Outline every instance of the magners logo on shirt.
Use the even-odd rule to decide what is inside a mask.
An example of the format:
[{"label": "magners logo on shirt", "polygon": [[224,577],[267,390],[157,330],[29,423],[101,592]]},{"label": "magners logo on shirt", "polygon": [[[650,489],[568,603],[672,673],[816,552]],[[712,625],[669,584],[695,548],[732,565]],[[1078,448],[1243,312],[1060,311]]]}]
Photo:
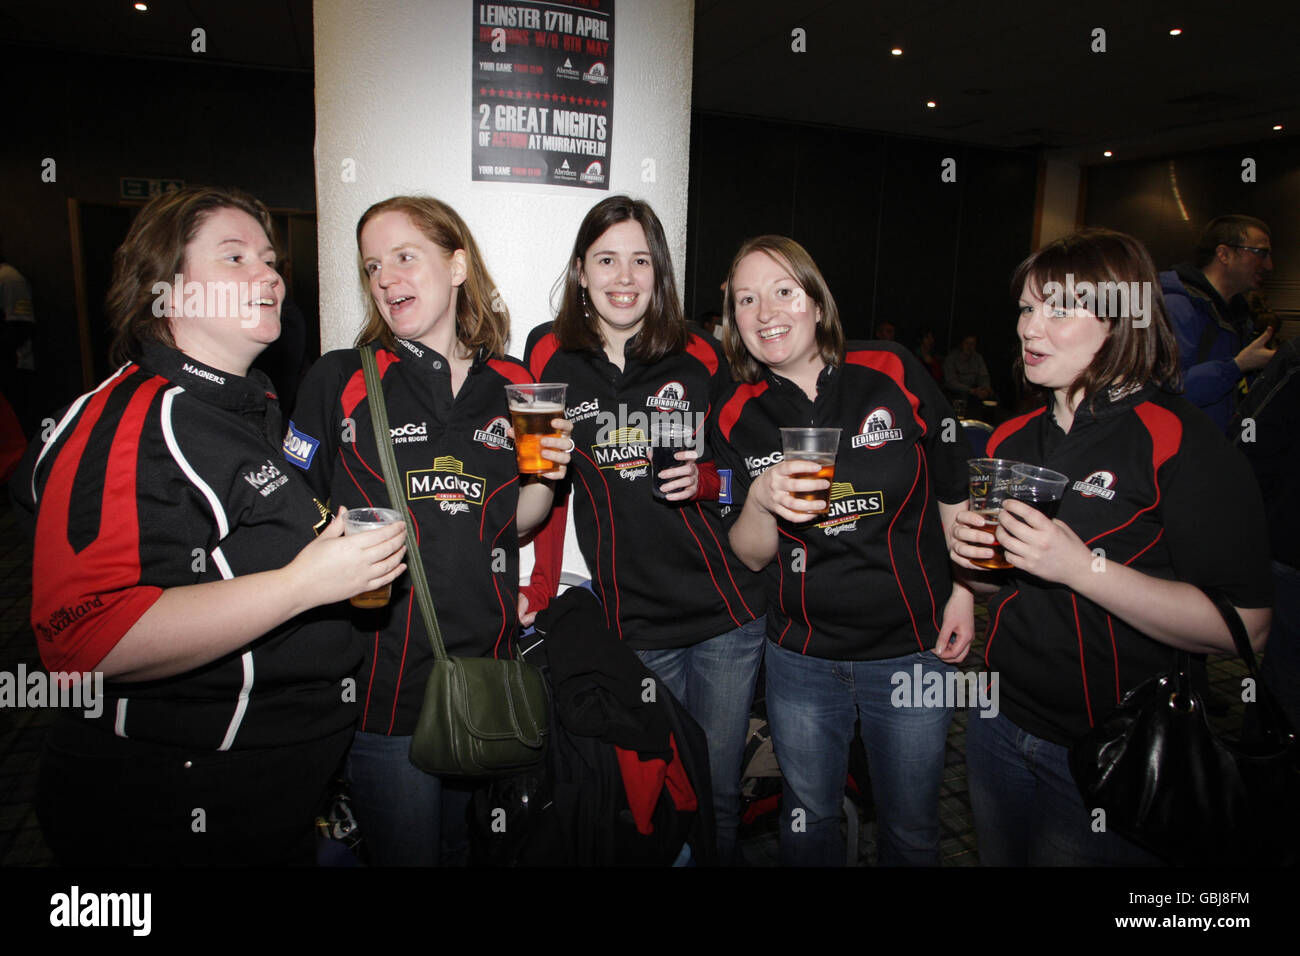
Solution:
[{"label": "magners logo on shirt", "polygon": [[592,446],[592,457],[600,469],[616,471],[620,478],[631,481],[648,476],[650,465],[650,450],[648,438],[641,428],[625,428],[612,431],[609,435],[609,441]]},{"label": "magners logo on shirt", "polygon": [[432,498],[438,501],[440,510],[450,513],[468,512],[471,505],[482,507],[484,502],[485,478],[464,473],[463,462],[451,456],[444,456],[435,459],[433,467],[429,469],[406,471],[408,501]]},{"label": "magners logo on shirt", "polygon": [[881,491],[858,491],[848,482],[833,482],[830,491],[830,499],[826,517],[816,525],[828,536],[835,536],[842,533],[856,530],[857,522],[861,517],[884,514],[883,495]]}]

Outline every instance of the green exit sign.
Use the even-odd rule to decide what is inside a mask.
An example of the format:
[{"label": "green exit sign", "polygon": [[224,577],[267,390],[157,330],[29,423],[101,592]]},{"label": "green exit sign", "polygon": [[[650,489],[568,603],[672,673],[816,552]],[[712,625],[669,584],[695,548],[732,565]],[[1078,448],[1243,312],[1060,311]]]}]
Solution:
[{"label": "green exit sign", "polygon": [[147,200],[162,194],[179,190],[186,185],[183,180],[162,179],[139,177],[120,177],[120,192],[121,198],[131,200]]}]

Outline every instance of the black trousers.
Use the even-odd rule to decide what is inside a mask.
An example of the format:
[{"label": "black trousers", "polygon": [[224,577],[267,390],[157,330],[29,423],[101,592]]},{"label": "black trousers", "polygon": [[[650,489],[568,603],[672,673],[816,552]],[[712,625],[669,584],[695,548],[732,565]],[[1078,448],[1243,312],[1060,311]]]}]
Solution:
[{"label": "black trousers", "polygon": [[71,718],[52,728],[44,745],[37,782],[36,808],[47,842],[61,866],[207,865],[313,865],[315,850],[314,818],[353,736],[352,728],[299,745],[223,752],[176,747],[115,737]]}]

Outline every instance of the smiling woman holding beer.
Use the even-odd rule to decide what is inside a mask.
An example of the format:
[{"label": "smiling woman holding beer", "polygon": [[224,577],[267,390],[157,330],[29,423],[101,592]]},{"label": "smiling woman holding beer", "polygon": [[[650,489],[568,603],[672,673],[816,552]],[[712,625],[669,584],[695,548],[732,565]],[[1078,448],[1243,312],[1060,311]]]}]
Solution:
[{"label": "smiling woman holding beer", "polygon": [[[610,624],[702,726],[708,740],[720,858],[725,862],[732,854],[738,822],[741,761],[762,644],[762,590],[726,546],[715,501],[718,477],[711,464],[696,465],[697,451],[729,378],[714,341],[689,332],[677,295],[667,242],[658,217],[647,203],[616,195],[595,204],[581,224],[562,278],[563,298],[555,321],[532,330],[526,357],[535,378],[568,383],[567,406],[575,426],[575,522],[579,544]],[[555,594],[561,565],[566,514],[563,502],[537,539],[535,573],[522,595],[528,620]],[[656,425],[684,427],[685,448],[669,452],[680,464],[654,472],[651,445]]]},{"label": "smiling woman holding beer", "polygon": [[282,420],[268,379],[249,365],[278,336],[282,291],[267,209],[236,190],[188,187],[157,198],[140,210],[114,260],[108,304],[117,372],[62,413],[55,428],[33,444],[12,486],[19,512],[35,512],[32,620],[42,658],[49,670],[107,678],[103,696],[83,714],[65,711],[47,736],[37,786],[37,811],[51,849],[61,865],[218,864],[310,864],[315,853],[313,818],[352,736],[357,709],[345,693],[360,658],[340,607],[323,607],[388,583],[404,570],[401,528],[348,539],[301,479],[278,463]]},{"label": "smiling woman holding beer", "polygon": [[[986,663],[1000,681],[1000,715],[967,724],[967,764],[981,862],[992,865],[1059,864],[1142,865],[1158,861],[1116,833],[1096,830],[1067,766],[1068,747],[1104,719],[1128,690],[1170,668],[1173,647],[1200,653],[1234,649],[1227,626],[1201,587],[1219,589],[1235,607],[1257,647],[1269,628],[1271,596],[1264,511],[1248,465],[1202,412],[1174,393],[1178,386],[1178,354],[1150,256],[1136,239],[1109,230],[1093,229],[1055,240],[1025,260],[1014,273],[1011,293],[1019,297],[1020,364],[1026,382],[1043,394],[1043,407],[999,426],[988,443],[988,455],[1048,467],[1069,477],[1055,521],[1020,501],[1004,502],[996,535],[1011,566],[990,605]],[[991,556],[994,537],[974,512],[960,514],[951,543],[954,560],[963,566]],[[1150,298],[1132,296],[1114,313],[1083,292],[1118,282],[1131,289],[1156,290]]]},{"label": "smiling woman holding beer", "polygon": [[[469,229],[454,210],[434,198],[400,196],[372,205],[358,220],[357,235],[361,280],[367,298],[367,317],[356,343],[374,352],[381,375],[391,436],[374,435],[359,351],[335,350],[322,357],[303,382],[283,450],[288,462],[304,470],[312,486],[336,505],[389,507],[389,491],[381,476],[376,437],[392,443],[407,500],[448,655],[509,657],[517,631],[518,537],[542,520],[552,506],[552,482],[563,477],[571,443],[561,436],[539,440],[549,470],[522,480],[511,441],[507,388],[532,382],[524,365],[504,354],[510,319]],[[397,582],[388,606],[355,615],[365,654],[357,689],[363,712],[347,767],[354,808],[374,864],[427,865],[456,861],[464,846],[467,791],[417,769],[409,761],[410,742],[433,659],[429,639],[405,577]],[[565,434],[571,429],[557,406],[549,431]]]},{"label": "smiling woman holding beer", "polygon": [[[731,467],[732,492],[724,511],[734,552],[750,567],[764,572],[768,604],[766,659],[767,707],[783,781],[782,861],[789,865],[843,865],[840,813],[854,722],[860,717],[879,820],[880,865],[936,865],[939,861],[938,793],[952,703],[914,705],[923,695],[898,688],[943,676],[964,658],[973,635],[973,595],[951,580],[943,530],[966,505],[965,446],[943,433],[955,417],[934,380],[910,352],[889,342],[845,343],[834,299],[814,261],[798,243],[781,236],[763,236],[744,243],[733,261],[726,286],[724,344],[738,385],[718,416],[720,463]],[[833,479],[812,476],[827,471],[822,454],[795,451],[781,431],[830,431],[826,449],[835,456]]]}]

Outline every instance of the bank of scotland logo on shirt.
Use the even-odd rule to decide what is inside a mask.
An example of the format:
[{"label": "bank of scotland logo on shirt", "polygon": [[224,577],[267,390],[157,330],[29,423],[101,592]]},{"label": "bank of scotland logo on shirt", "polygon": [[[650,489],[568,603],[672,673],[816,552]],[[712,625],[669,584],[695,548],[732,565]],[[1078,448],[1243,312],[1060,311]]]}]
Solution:
[{"label": "bank of scotland logo on shirt", "polygon": [[900,440],[904,437],[901,430],[894,427],[895,419],[889,409],[884,407],[877,407],[868,414],[860,427],[860,432],[851,439],[851,448],[867,447],[873,449],[883,447],[887,442]]},{"label": "bank of scotland logo on shirt", "polygon": [[453,514],[468,512],[471,505],[482,506],[484,502],[485,478],[464,473],[463,462],[451,456],[436,457],[432,469],[406,471],[407,499],[412,500],[432,498],[438,501],[440,510]]},{"label": "bank of scotland logo on shirt", "polygon": [[298,430],[291,419],[283,444],[283,453],[286,460],[304,470],[309,470],[312,460],[319,446],[319,441]]}]

